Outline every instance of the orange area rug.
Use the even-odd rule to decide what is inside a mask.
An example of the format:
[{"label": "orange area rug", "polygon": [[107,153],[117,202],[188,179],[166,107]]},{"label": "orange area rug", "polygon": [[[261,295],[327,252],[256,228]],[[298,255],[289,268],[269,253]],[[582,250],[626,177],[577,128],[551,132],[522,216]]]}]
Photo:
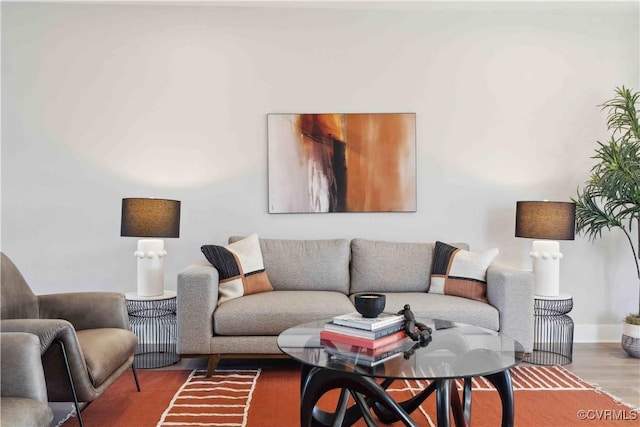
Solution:
[{"label": "orange area rug", "polygon": [[[204,371],[139,371],[142,392],[136,392],[131,378],[125,374],[97,400],[82,413],[86,425],[91,427],[112,426],[142,426],[293,427],[299,425],[299,372],[294,369],[271,368],[250,370],[219,370],[212,378],[204,378]],[[632,426],[640,425],[640,413],[581,379],[562,367],[519,366],[511,370],[515,400],[515,426],[545,427]],[[480,378],[473,383],[471,426],[500,426],[501,408],[498,395],[489,383]],[[396,400],[405,400],[423,389],[428,383],[424,381],[395,381],[388,390]],[[411,417],[421,426],[436,426],[435,407],[435,396],[430,396]],[[77,426],[77,420],[72,417],[63,427]],[[325,404],[330,405],[334,396],[328,396]],[[365,425],[361,420],[357,425]]]}]

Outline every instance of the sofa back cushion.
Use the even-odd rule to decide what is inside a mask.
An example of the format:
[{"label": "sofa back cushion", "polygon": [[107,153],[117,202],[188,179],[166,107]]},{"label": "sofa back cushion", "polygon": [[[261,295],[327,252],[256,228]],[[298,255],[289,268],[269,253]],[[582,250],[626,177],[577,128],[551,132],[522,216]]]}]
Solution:
[{"label": "sofa back cushion", "polygon": [[[366,292],[425,292],[429,289],[435,243],[419,243],[397,242],[375,241],[363,239],[352,239],[351,244],[351,293]],[[467,248],[466,244],[456,243],[457,247]]]},{"label": "sofa back cushion", "polygon": [[[341,292],[345,294],[349,294],[349,275],[350,243],[349,239],[307,240],[267,239],[259,238],[265,270],[274,289],[279,290],[313,290]],[[232,236],[228,241],[233,242],[242,237]]]}]

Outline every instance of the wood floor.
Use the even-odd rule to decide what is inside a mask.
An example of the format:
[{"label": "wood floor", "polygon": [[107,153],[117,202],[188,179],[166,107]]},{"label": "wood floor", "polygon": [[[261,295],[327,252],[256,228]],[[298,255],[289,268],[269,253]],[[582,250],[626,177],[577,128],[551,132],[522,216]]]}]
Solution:
[{"label": "wood floor", "polygon": [[[572,363],[564,367],[590,383],[599,385],[601,389],[631,405],[640,408],[640,360],[629,357],[622,349],[619,343],[580,343],[574,345]],[[183,359],[175,365],[163,369],[207,369],[207,358],[199,359]],[[286,360],[242,361],[234,361],[222,360],[220,365],[230,364],[242,364],[253,363],[259,365],[286,362]]]},{"label": "wood floor", "polygon": [[599,385],[605,391],[636,407],[640,408],[640,359],[631,358],[621,347],[620,343],[580,343],[574,345],[572,363],[564,367],[590,383]]}]

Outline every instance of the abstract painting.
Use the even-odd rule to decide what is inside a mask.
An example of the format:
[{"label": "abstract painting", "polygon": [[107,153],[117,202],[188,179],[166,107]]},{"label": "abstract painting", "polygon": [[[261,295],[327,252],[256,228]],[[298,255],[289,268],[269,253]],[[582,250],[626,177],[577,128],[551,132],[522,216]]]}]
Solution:
[{"label": "abstract painting", "polygon": [[414,113],[377,113],[365,114],[268,114],[268,164],[269,186],[269,213],[363,212],[416,212],[416,122]]}]

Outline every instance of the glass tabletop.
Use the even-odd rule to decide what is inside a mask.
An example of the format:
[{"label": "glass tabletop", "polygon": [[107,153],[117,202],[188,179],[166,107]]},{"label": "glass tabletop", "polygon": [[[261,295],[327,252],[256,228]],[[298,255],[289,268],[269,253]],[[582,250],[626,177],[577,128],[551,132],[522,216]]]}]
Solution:
[{"label": "glass tabletop", "polygon": [[311,322],[287,329],[278,336],[278,346],[285,354],[298,361],[310,366],[355,373],[378,378],[434,379],[443,378],[457,378],[483,376],[505,371],[521,362],[524,351],[520,343],[505,335],[488,329],[456,322],[422,318],[417,320],[432,328],[431,340],[423,347],[407,337],[375,350],[335,341],[320,339],[320,332],[331,319]]}]

